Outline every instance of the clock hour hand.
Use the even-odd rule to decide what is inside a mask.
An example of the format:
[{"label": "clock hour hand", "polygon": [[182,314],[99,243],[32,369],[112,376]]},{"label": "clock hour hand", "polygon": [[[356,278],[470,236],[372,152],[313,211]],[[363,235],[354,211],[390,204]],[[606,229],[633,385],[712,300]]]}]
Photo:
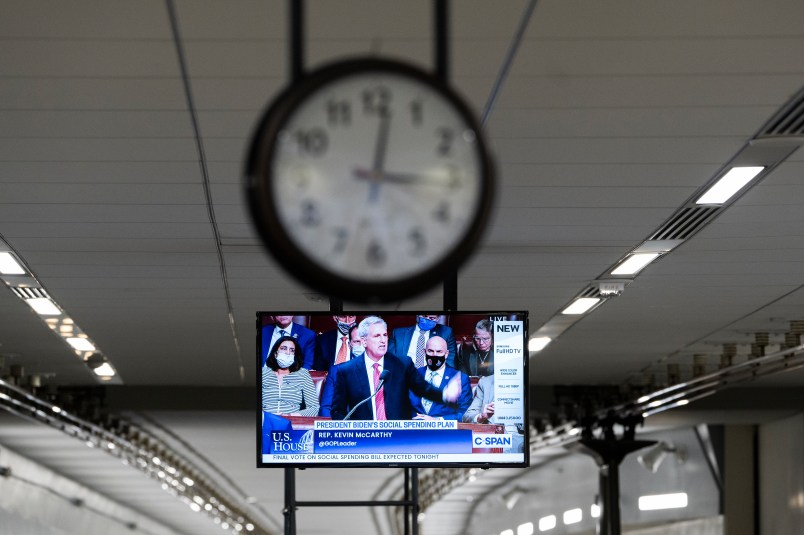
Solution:
[{"label": "clock hour hand", "polygon": [[377,178],[373,172],[363,168],[355,168],[352,173],[356,178],[364,180],[373,180],[394,183],[404,184],[427,183],[435,185],[451,186],[450,179],[447,175],[416,173],[410,173],[387,171],[381,172]]}]

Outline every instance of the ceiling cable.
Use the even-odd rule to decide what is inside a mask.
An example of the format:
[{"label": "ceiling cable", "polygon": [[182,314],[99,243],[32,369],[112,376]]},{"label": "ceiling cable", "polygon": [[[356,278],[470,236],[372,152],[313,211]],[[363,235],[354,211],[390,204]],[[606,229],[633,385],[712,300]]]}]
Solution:
[{"label": "ceiling cable", "polygon": [[482,113],[481,120],[481,126],[485,127],[486,123],[495,103],[502,86],[506,79],[514,58],[522,41],[525,31],[537,4],[537,0],[531,0],[528,4],[520,20],[519,25],[513,39],[505,56],[501,67]]},{"label": "ceiling cable", "polygon": [[229,285],[225,260],[222,249],[221,238],[216,219],[212,199],[209,171],[196,108],[194,102],[186,59],[182,45],[176,8],[173,0],[166,0],[182,81],[197,148],[202,176],[202,183],[206,201],[207,210],[214,237],[225,296],[229,323],[234,343],[240,379],[241,383],[245,382],[245,370],[242,358],[238,336],[234,318],[234,313]]}]

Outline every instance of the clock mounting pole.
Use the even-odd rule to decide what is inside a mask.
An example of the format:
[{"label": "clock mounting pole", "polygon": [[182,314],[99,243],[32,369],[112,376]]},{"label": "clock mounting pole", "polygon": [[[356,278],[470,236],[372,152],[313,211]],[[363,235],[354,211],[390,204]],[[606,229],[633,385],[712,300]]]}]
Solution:
[{"label": "clock mounting pole", "polygon": [[[435,74],[442,82],[447,83],[449,76],[449,47],[448,4],[447,0],[434,0],[434,68]],[[458,298],[458,268],[448,271],[443,282],[443,309],[448,310],[456,310]]]}]

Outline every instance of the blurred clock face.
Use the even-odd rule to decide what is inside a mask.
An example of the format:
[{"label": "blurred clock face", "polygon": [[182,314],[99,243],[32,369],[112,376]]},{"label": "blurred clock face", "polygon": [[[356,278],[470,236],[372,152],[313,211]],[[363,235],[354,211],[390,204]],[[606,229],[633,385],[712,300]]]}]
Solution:
[{"label": "blurred clock face", "polygon": [[482,166],[476,148],[476,133],[448,100],[419,81],[392,73],[359,73],[326,85],[303,101],[288,117],[278,135],[274,161],[272,190],[279,219],[298,247],[311,258],[344,277],[378,281],[401,278],[418,272],[425,266],[440,262],[461,241],[474,217],[482,189]]}]

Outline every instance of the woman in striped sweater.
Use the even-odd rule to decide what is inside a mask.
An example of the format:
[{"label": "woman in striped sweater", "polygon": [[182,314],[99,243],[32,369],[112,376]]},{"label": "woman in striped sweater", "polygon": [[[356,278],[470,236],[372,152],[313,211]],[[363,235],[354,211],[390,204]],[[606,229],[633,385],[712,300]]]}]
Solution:
[{"label": "woman in striped sweater", "polygon": [[262,371],[262,385],[263,393],[262,398],[263,410],[271,413],[307,416],[317,416],[319,409],[319,401],[313,381],[308,370],[302,367],[304,360],[302,348],[296,339],[290,336],[283,336],[276,341],[269,353]]}]

